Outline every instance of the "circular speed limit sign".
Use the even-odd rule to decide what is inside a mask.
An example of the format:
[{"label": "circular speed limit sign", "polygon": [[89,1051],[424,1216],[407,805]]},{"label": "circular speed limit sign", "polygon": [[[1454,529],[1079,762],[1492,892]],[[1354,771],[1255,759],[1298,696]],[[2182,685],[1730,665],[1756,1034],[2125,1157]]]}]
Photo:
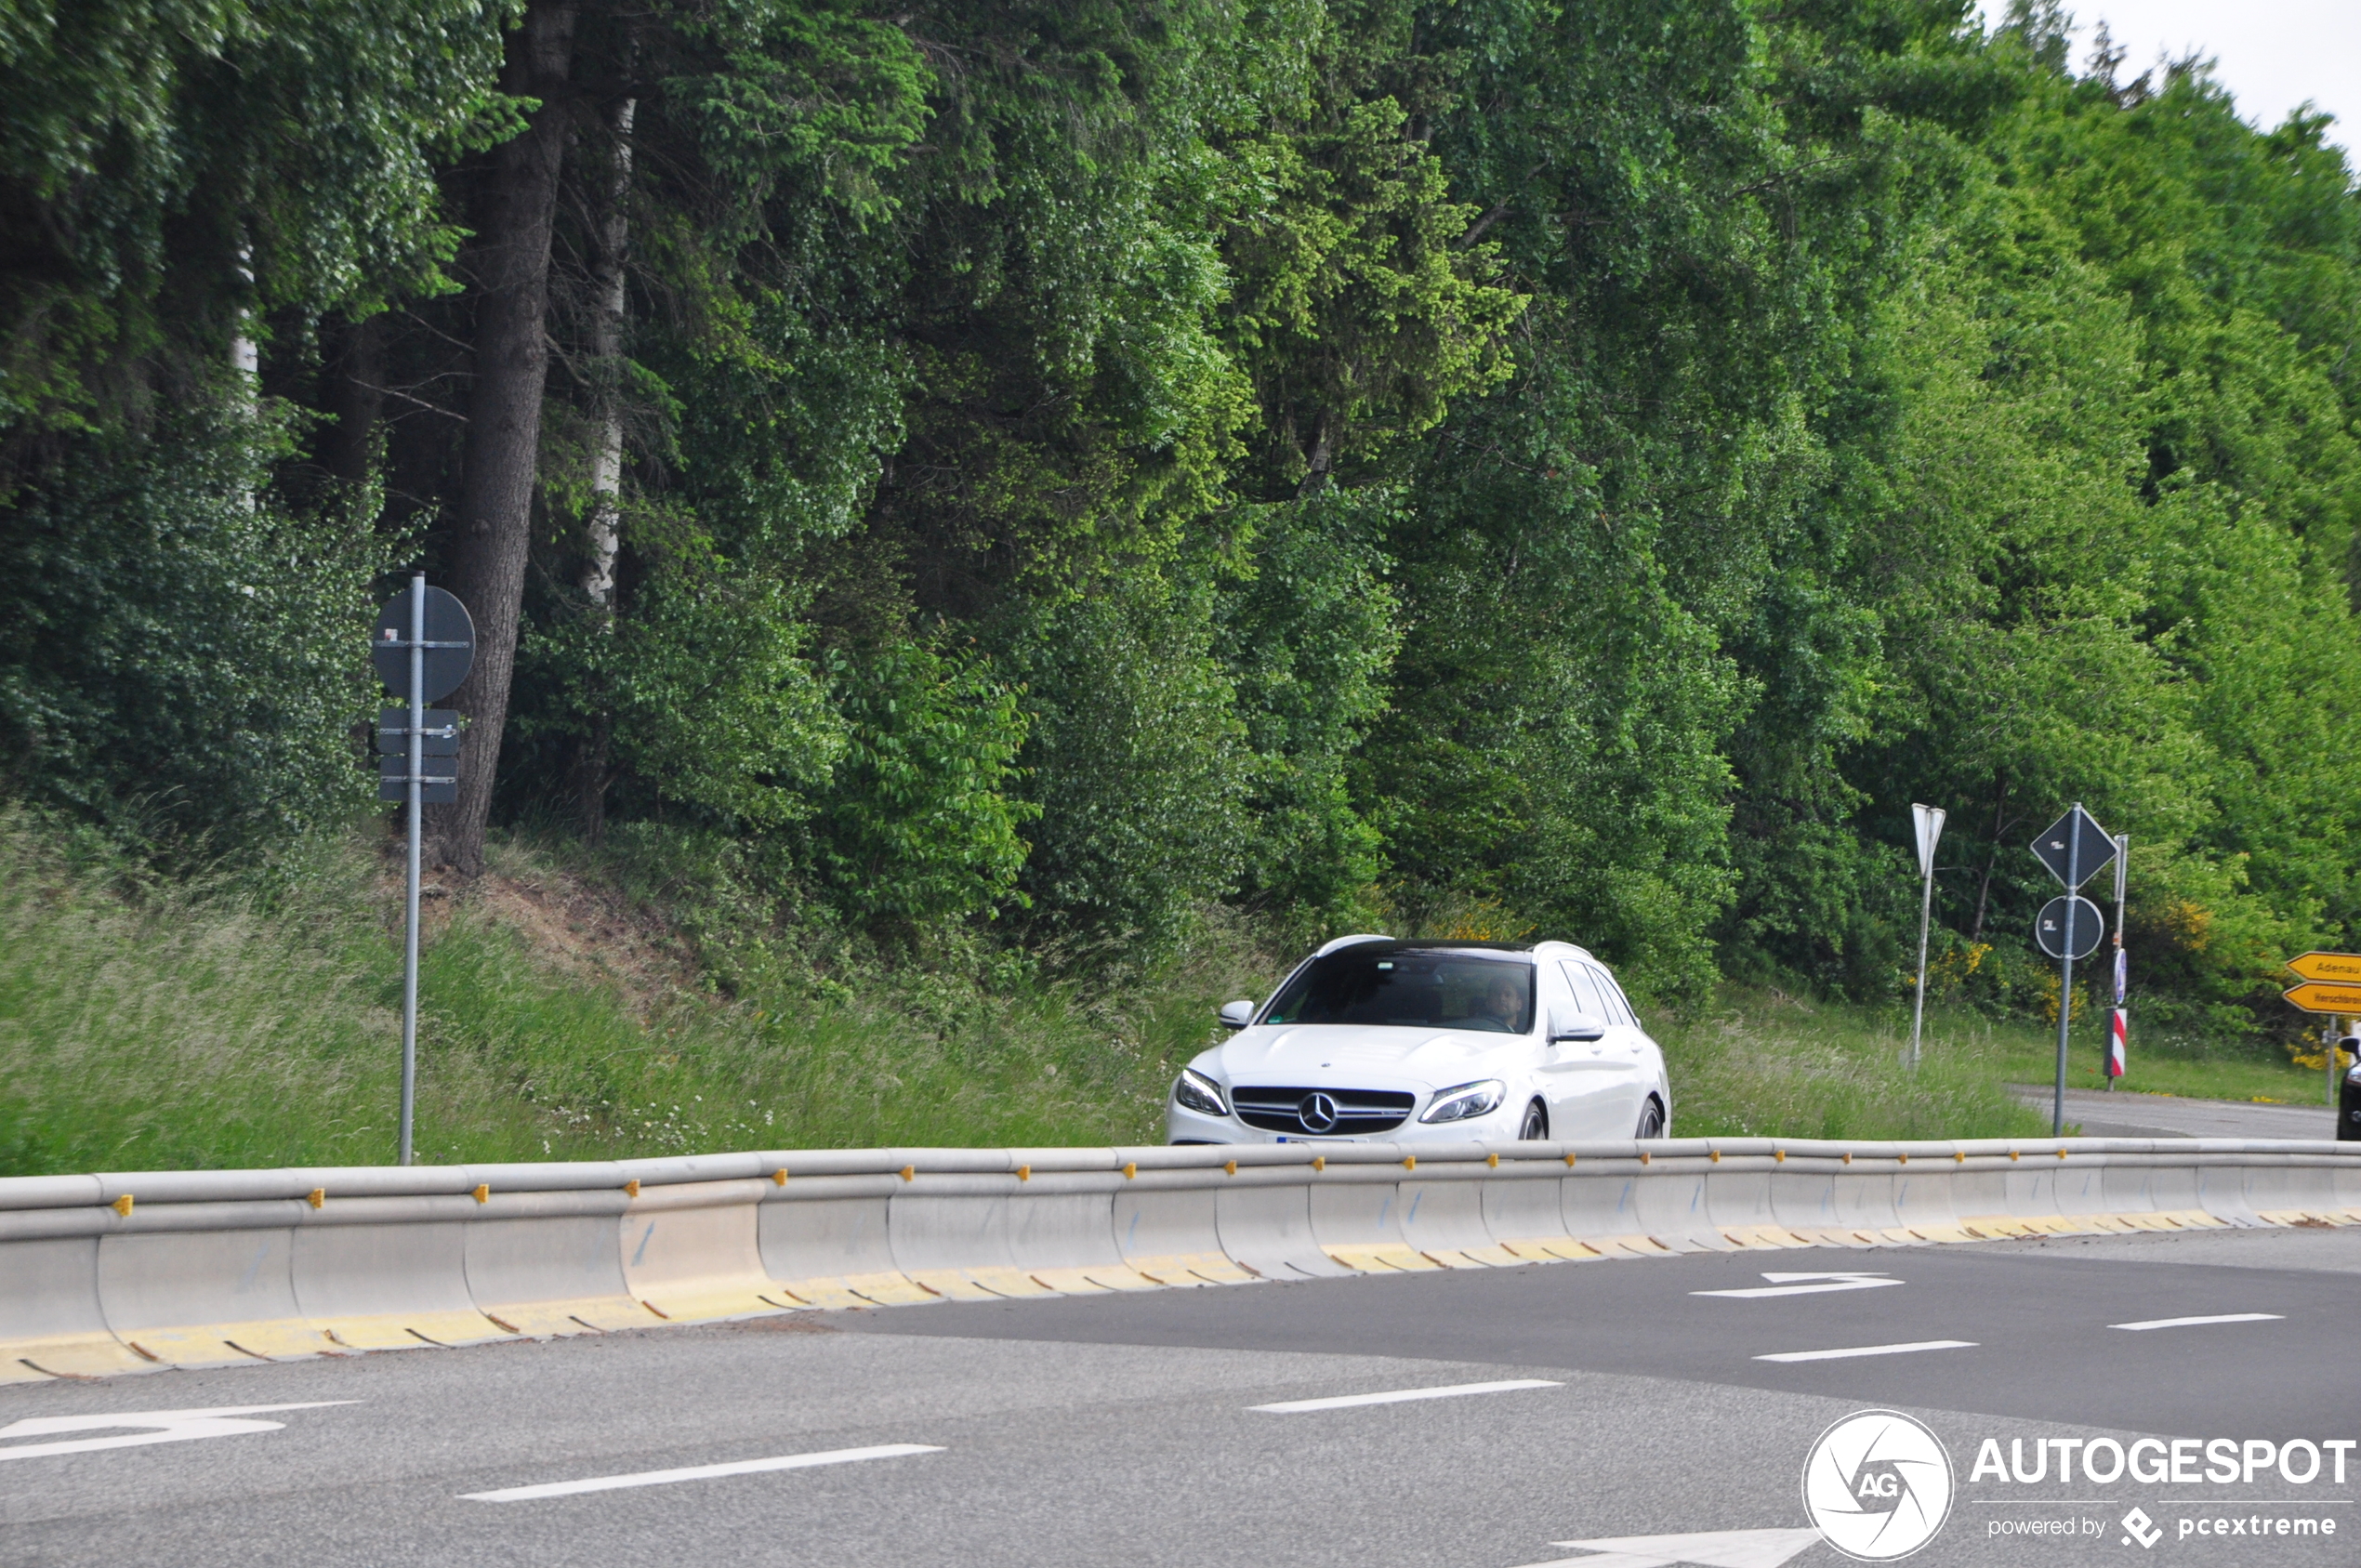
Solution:
[{"label": "circular speed limit sign", "polygon": [[2104,933],[2104,917],[2098,906],[2090,900],[2078,895],[2054,897],[2044,906],[2037,919],[2036,939],[2042,952],[2053,958],[2084,958],[2096,949]]}]

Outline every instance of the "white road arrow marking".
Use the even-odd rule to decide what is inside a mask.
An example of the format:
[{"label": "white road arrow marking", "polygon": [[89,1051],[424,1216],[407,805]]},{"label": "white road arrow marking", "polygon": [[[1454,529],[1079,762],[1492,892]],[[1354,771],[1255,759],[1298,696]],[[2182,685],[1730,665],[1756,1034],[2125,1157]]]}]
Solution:
[{"label": "white road arrow marking", "polygon": [[1556,1560],[1528,1568],[1778,1568],[1823,1538],[1818,1529],[1763,1529],[1553,1542],[1554,1546],[1580,1548],[1598,1555]]},{"label": "white road arrow marking", "polygon": [[258,1414],[361,1403],[357,1400],[147,1412],[119,1412],[81,1416],[24,1418],[0,1428],[0,1440],[111,1429],[151,1429],[108,1437],[14,1444],[0,1442],[0,1461],[192,1440],[280,1430],[285,1423],[245,1418]]},{"label": "white road arrow marking", "polygon": [[1691,1292],[1696,1296],[1751,1299],[1868,1289],[1901,1285],[1906,1282],[1876,1272],[1764,1272],[1761,1277],[1773,1283],[1766,1286],[1734,1289]]}]

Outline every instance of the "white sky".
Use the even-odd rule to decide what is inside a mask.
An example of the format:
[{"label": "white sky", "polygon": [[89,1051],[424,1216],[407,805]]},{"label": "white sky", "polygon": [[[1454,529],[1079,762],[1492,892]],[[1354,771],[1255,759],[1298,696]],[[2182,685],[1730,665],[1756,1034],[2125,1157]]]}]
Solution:
[{"label": "white sky", "polygon": [[[2266,129],[2278,125],[2288,111],[2306,100],[2338,118],[2328,138],[2352,153],[2361,146],[2361,0],[2066,0],[2066,8],[2076,21],[2073,69],[2082,73],[2095,23],[2104,18],[2117,45],[2130,49],[2119,75],[2127,80],[2154,65],[2161,53],[2178,58],[2195,46],[2217,60],[2215,77],[2232,92],[2243,118]],[[1979,0],[1987,29],[1998,24],[2006,15],[2007,0]]]}]

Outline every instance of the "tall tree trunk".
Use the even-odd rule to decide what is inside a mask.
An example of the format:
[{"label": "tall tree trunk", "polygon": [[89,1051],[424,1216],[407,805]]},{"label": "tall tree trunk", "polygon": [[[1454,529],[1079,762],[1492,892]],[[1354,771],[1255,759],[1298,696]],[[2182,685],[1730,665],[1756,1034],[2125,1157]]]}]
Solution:
[{"label": "tall tree trunk", "polygon": [[322,399],[325,411],[334,416],[334,425],[323,433],[320,448],[321,464],[337,481],[356,487],[368,482],[374,466],[376,428],[384,402],[384,349],[383,316],[374,316],[359,323],[344,323],[336,334],[336,351],[326,376]]},{"label": "tall tree trunk", "polygon": [[1975,914],[1970,939],[1971,943],[1979,942],[1985,926],[1990,886],[1999,855],[2001,836],[2007,830],[2008,823],[2005,815],[2009,788],[2008,775],[2004,769],[1996,771],[1996,798],[1990,847],[1980,884]]},{"label": "tall tree trunk", "polygon": [[257,401],[259,380],[259,347],[256,336],[254,298],[255,283],[250,245],[240,244],[235,270],[240,285],[240,297],[231,349],[231,365],[235,376],[236,395],[244,408],[251,413]]},{"label": "tall tree trunk", "polygon": [[467,718],[455,803],[429,810],[435,858],[467,876],[480,872],[518,639],[547,362],[546,323],[553,217],[571,108],[567,90],[580,0],[531,0],[521,26],[509,36],[502,78],[504,91],[542,100],[522,134],[494,151],[482,190],[470,269],[476,289],[474,383],[470,400],[449,584],[474,619],[477,645],[472,672],[450,701]]},{"label": "tall tree trunk", "polygon": [[1317,413],[1314,441],[1307,459],[1307,471],[1299,483],[1297,494],[1299,499],[1308,498],[1320,491],[1329,477],[1333,463],[1333,439],[1335,417],[1332,410],[1323,408]]},{"label": "tall tree trunk", "polygon": [[[586,560],[581,584],[603,634],[613,634],[620,532],[620,484],[623,457],[623,376],[627,298],[625,255],[628,235],[627,200],[632,168],[632,137],[637,99],[625,98],[607,115],[611,145],[610,178],[598,217],[598,248],[593,266],[595,297],[591,345],[596,361],[595,423]],[[603,708],[594,716],[592,733],[578,744],[574,770],[583,830],[593,845],[602,841],[612,738],[612,714]]]}]

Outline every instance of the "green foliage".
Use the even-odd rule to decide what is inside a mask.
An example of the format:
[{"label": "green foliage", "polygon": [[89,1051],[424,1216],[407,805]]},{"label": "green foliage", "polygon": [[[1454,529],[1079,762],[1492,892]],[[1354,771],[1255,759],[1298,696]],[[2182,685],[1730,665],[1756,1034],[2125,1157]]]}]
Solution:
[{"label": "green foliage", "polygon": [[1423,113],[1448,101],[1432,81],[1392,82],[1414,24],[1410,7],[1340,7],[1313,46],[1305,92],[1274,92],[1260,134],[1229,145],[1223,259],[1235,281],[1224,318],[1234,353],[1255,384],[1264,426],[1256,481],[1275,488],[1319,482],[1336,469],[1363,472],[1392,445],[1440,423],[1452,398],[1497,387],[1511,371],[1503,336],[1527,301],[1493,283],[1500,266],[1497,248],[1471,231],[1477,209],[1450,200],[1450,177],[1395,89]]},{"label": "green foliage", "polygon": [[1298,913],[1316,929],[1367,921],[1364,909],[1384,869],[1382,838],[1354,803],[1350,776],[1352,759],[1387,704],[1385,682],[1401,640],[1398,600],[1388,579],[1392,564],[1378,547],[1398,500],[1391,491],[1323,491],[1307,500],[1262,508],[1262,530],[1248,556],[1248,578],[1224,586],[1215,613],[1220,656],[1235,691],[1250,780],[1243,805],[1247,832],[1240,887],[1249,903],[1275,914]]},{"label": "green foliage", "polygon": [[1152,953],[1179,940],[1200,904],[1231,892],[1241,867],[1242,736],[1231,684],[1212,652],[1207,591],[1139,571],[1104,581],[1092,592],[1034,609],[1013,632],[1006,660],[1024,681],[1024,704],[1034,719],[1025,752],[1025,798],[1038,808],[1034,847],[1020,884],[1035,903],[1035,925],[1051,932],[1141,945]]},{"label": "green foliage", "polygon": [[225,359],[244,312],[290,305],[313,312],[351,302],[366,310],[386,293],[435,292],[457,239],[437,191],[437,162],[514,131],[514,109],[494,89],[508,0],[79,0],[70,5],[9,4],[0,24],[0,307],[9,325],[0,362],[0,427],[101,419],[124,393],[119,376],[144,353]]},{"label": "green foliage", "polygon": [[552,698],[522,729],[526,736],[580,734],[599,713],[611,721],[614,756],[658,802],[692,808],[718,823],[757,833],[798,823],[811,812],[810,797],[845,746],[845,720],[828,704],[824,679],[805,653],[811,638],[774,580],[736,570],[725,560],[674,559],[660,563],[640,586],[632,614],[610,626],[586,615],[560,623],[535,636],[521,653],[528,679],[546,680]]},{"label": "green foliage", "polygon": [[384,550],[349,516],[292,514],[267,489],[270,463],[287,450],[284,428],[268,418],[209,417],[202,408],[142,441],[94,434],[61,439],[55,460],[25,480],[0,535],[0,791],[79,813],[128,839],[210,853],[263,850],[349,819],[375,795],[355,729],[374,718],[373,679],[350,637],[373,614],[368,587]]},{"label": "green foliage", "polygon": [[1028,849],[1019,831],[1040,809],[1010,797],[1028,726],[1016,692],[995,681],[983,662],[904,642],[860,658],[838,656],[830,664],[848,731],[848,746],[829,783],[817,861],[828,883],[850,914],[930,926],[992,912],[1011,900],[1023,901],[1014,887]]},{"label": "green foliage", "polygon": [[883,217],[894,205],[878,180],[923,133],[932,76],[917,45],[895,23],[862,14],[854,3],[790,4],[778,0],[731,0],[719,6],[679,6],[668,16],[695,73],[684,72],[666,82],[666,106],[694,130],[705,164],[726,196],[731,236],[758,234],[766,205],[781,179],[807,172],[830,200],[859,218]]},{"label": "green foliage", "polygon": [[[499,808],[514,821],[612,823],[611,853],[694,867],[695,934],[726,988],[785,985],[805,949],[878,955],[1013,995],[1049,973],[1162,963],[1242,910],[1291,943],[1351,925],[1578,940],[1659,998],[1705,996],[1719,972],[1880,1006],[1900,995],[1916,917],[1907,806],[1947,808],[1934,939],[1963,1005],[2018,1014],[2048,1006],[2023,933],[2049,886],[2023,845],[2075,798],[2134,840],[2127,931],[2144,1014],[2176,1040],[2269,1029],[2275,959],[2361,926],[2361,763],[2342,743],[2361,701],[2361,388],[2348,363],[2361,308],[2361,200],[2316,115],[2258,133],[2202,69],[2073,75],[2057,7],[2027,0],[1986,37],[1958,1],[1335,1],[612,6],[587,0],[567,77],[537,510]],[[450,559],[474,318],[442,276],[487,144],[519,124],[494,83],[508,7],[432,0],[370,8],[104,0],[0,25],[0,707],[11,793],[113,826],[263,849],[354,808],[363,583],[382,562]],[[374,478],[327,482],[286,432],[364,420]],[[617,429],[625,457],[613,596],[587,535]],[[260,384],[221,374],[235,338],[261,345]]]}]

